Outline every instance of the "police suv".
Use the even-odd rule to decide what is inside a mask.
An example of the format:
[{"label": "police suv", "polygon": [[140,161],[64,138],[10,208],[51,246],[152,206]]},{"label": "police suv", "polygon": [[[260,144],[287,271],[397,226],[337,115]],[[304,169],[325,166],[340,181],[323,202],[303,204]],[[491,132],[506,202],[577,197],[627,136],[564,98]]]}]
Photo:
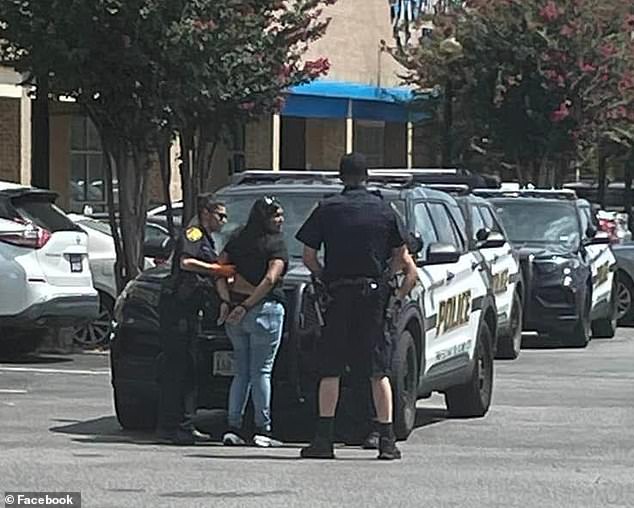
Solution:
[{"label": "police suv", "polygon": [[521,351],[524,292],[523,277],[517,250],[512,247],[492,204],[485,199],[474,195],[471,190],[476,186],[486,182],[467,170],[447,168],[424,169],[370,170],[371,175],[379,175],[386,179],[397,179],[407,175],[415,182],[424,184],[430,188],[444,191],[455,197],[463,215],[457,218],[460,222],[460,227],[466,234],[468,248],[478,259],[478,269],[488,277],[491,290],[494,296],[498,313],[498,332],[495,350],[496,358],[513,359],[518,357]]},{"label": "police suv", "polygon": [[[393,317],[389,331],[397,337],[393,369],[393,387],[395,394],[395,430],[399,438],[406,438],[414,427],[417,399],[438,391],[443,393],[451,416],[483,416],[489,409],[493,385],[493,354],[498,325],[496,304],[486,271],[480,270],[481,256],[470,250],[459,205],[449,194],[414,184],[409,180],[384,182],[380,177],[372,177],[372,188],[383,196],[401,218],[410,236],[410,247],[418,267],[419,281],[402,310],[388,309]],[[232,231],[245,222],[254,199],[273,194],[282,203],[285,213],[284,231],[291,260],[284,282],[287,309],[282,342],[274,368],[272,411],[274,433],[281,439],[292,439],[303,429],[306,436],[314,419],[318,378],[315,350],[320,331],[320,312],[307,269],[301,264],[302,246],[293,236],[319,201],[343,190],[336,173],[248,171],[237,176],[234,183],[218,191],[217,198],[226,204],[230,221],[216,240],[220,249]],[[157,307],[160,284],[168,274],[167,268],[155,268],[142,274],[128,285],[117,301],[111,347],[112,382],[118,419],[124,428],[148,428],[155,423],[158,392],[156,372],[161,353],[157,330]],[[199,390],[198,406],[202,408],[226,408],[232,369],[231,346],[224,332],[203,318],[200,323],[198,368]],[[368,421],[367,401],[368,389],[351,373],[344,381],[337,417],[339,430],[346,428],[358,433],[351,440],[364,437],[364,426]],[[500,247],[498,242],[482,241],[481,249]]]},{"label": "police suv", "polygon": [[617,324],[616,287],[616,261],[609,246],[609,239],[597,231],[591,219],[591,207],[588,201],[578,199],[573,190],[550,190],[522,189],[518,190],[476,190],[476,194],[489,198],[503,223],[511,241],[519,251],[521,262],[525,268],[527,291],[527,304],[525,308],[524,329],[554,336],[572,346],[585,347],[592,336],[610,338],[614,336]]}]

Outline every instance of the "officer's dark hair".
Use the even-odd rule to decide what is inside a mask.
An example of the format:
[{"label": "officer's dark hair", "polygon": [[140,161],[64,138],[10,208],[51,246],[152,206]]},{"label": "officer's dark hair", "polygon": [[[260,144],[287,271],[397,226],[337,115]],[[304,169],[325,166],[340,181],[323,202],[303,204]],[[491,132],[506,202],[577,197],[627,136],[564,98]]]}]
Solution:
[{"label": "officer's dark hair", "polygon": [[344,183],[360,183],[367,179],[367,162],[366,157],[362,154],[357,152],[353,152],[342,156],[340,163],[340,169],[339,171],[340,177]]},{"label": "officer's dark hair", "polygon": [[213,193],[203,193],[198,195],[197,202],[197,209],[199,216],[205,210],[212,212],[216,211],[218,208],[226,206],[222,202],[216,201],[215,197]]}]

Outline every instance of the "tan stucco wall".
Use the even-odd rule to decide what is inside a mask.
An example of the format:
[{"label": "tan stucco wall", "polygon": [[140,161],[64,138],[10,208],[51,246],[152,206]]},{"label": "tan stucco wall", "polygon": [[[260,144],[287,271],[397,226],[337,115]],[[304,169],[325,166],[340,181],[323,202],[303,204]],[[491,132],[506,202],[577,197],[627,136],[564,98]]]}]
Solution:
[{"label": "tan stucco wall", "polygon": [[331,69],[326,79],[342,81],[350,81],[383,86],[394,86],[400,84],[397,75],[399,67],[389,54],[380,52],[380,41],[385,40],[389,45],[393,39],[388,0],[339,0],[336,4],[324,9],[324,17],[330,16],[332,20],[324,37],[312,44],[306,57],[309,60],[326,56],[331,62]]},{"label": "tan stucco wall", "polygon": [[330,169],[334,170],[338,168],[340,159],[345,151],[345,120],[325,119],[308,119],[306,122],[306,168],[316,170],[326,170]]}]

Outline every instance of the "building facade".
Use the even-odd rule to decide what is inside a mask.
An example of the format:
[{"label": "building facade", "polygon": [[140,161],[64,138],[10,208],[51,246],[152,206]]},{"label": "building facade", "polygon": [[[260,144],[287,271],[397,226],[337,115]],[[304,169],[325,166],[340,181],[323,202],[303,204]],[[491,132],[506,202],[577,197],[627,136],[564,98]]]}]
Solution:
[{"label": "building facade", "polygon": [[[399,168],[435,164],[436,155],[426,147],[426,133],[431,123],[423,114],[411,115],[407,104],[412,92],[399,86],[399,66],[382,47],[393,42],[405,13],[411,17],[430,3],[422,0],[345,0],[324,8],[324,15],[332,19],[325,36],[312,45],[307,56],[308,61],[326,56],[331,65],[328,77],[288,91],[281,113],[259,119],[233,134],[231,146],[222,146],[217,150],[208,187],[212,190],[227,183],[232,173],[246,169],[293,170],[331,170],[337,168],[340,157],[345,153],[354,150],[364,153],[373,167]],[[60,194],[60,204],[72,211],[105,211],[103,155],[97,131],[74,103],[52,102],[50,108],[50,187]],[[24,90],[18,86],[19,76],[8,70],[0,72],[0,179],[30,183],[30,102]],[[181,196],[177,169],[179,154],[173,147],[173,178],[170,189],[172,200]],[[150,201],[163,202],[158,167],[151,179]]]}]

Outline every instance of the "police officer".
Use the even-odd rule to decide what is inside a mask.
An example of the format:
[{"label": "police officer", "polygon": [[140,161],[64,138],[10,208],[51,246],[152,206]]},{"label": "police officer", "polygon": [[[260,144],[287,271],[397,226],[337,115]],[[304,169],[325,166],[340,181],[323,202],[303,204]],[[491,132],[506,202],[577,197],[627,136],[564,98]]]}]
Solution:
[{"label": "police officer", "polygon": [[205,437],[193,429],[192,419],[196,411],[195,348],[199,314],[212,313],[212,320],[219,311],[218,297],[214,289],[215,278],[232,276],[234,272],[233,266],[217,264],[217,254],[212,234],[220,231],[227,220],[226,207],[221,203],[215,202],[212,195],[204,194],[198,197],[198,214],[184,230],[177,243],[172,263],[171,275],[162,287],[159,305],[159,315],[163,353],[160,371],[160,385],[161,391],[157,429],[157,435],[160,441],[169,444],[185,445],[192,444],[198,439]]},{"label": "police officer", "polygon": [[[404,236],[395,213],[380,197],[366,189],[367,167],[365,158],[360,154],[353,153],[343,156],[340,166],[340,177],[345,185],[342,194],[324,200],[313,212],[296,236],[304,245],[304,263],[314,275],[326,284],[331,301],[326,310],[318,352],[321,381],[319,387],[319,419],[313,443],[301,450],[302,458],[334,458],[333,444],[334,420],[339,394],[340,377],[347,367],[370,379],[380,434],[378,459],[387,460],[399,459],[402,455],[396,445],[392,422],[392,393],[389,379],[393,350],[390,335],[384,331],[386,306],[389,295],[388,274],[403,270],[405,279],[396,296],[401,302],[416,282],[416,267],[406,248]],[[323,243],[325,247],[325,263],[322,267],[317,254]]]}]

